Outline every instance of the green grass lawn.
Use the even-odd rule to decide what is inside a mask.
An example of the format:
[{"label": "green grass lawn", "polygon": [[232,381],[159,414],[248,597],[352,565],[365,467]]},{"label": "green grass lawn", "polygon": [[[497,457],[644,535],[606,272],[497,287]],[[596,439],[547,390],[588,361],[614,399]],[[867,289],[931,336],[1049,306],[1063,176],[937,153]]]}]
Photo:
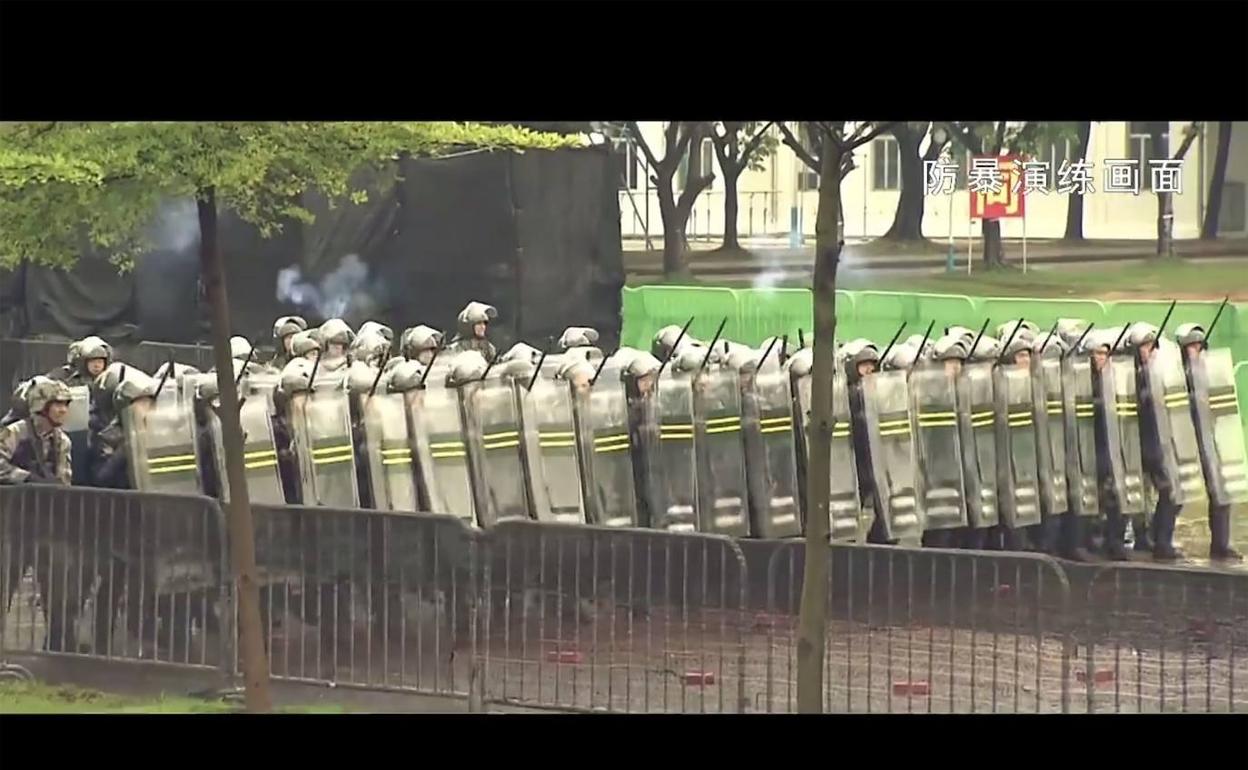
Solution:
[{"label": "green grass lawn", "polygon": [[1095,263],[1085,266],[1046,267],[1025,272],[1015,268],[952,274],[876,274],[866,271],[848,271],[838,278],[840,288],[912,291],[931,293],[950,293],[980,296],[1019,296],[1043,298],[1092,297],[1105,299],[1138,298],[1168,299],[1179,298],[1219,299],[1229,294],[1232,299],[1248,299],[1248,265],[1232,260],[1196,263],[1141,262]]},{"label": "green grass lawn", "polygon": [[[1011,267],[990,271],[976,270],[969,276],[963,271],[952,273],[905,273],[842,269],[838,277],[838,288],[853,290],[865,289],[979,296],[1050,298],[1093,297],[1103,299],[1198,299],[1219,300],[1228,294],[1232,300],[1248,300],[1248,265],[1235,259],[1194,263],[1142,262],[1104,262],[1085,265],[1046,266],[1023,273],[1019,268]],[[631,287],[662,284],[748,288],[753,285],[750,279],[731,280],[709,275],[667,281],[660,277],[633,276],[626,283]],[[809,288],[809,280],[802,278],[788,278],[775,284],[779,288]]]},{"label": "green grass lawn", "polygon": [[[242,711],[241,704],[220,700],[213,701],[174,696],[162,696],[152,699],[141,699],[63,685],[50,685],[33,682],[17,682],[5,681],[0,684],[0,714],[59,714],[82,713],[133,714],[203,714],[234,713]],[[284,713],[343,713],[345,709],[335,706],[317,706],[313,707],[291,707],[277,710]]]}]

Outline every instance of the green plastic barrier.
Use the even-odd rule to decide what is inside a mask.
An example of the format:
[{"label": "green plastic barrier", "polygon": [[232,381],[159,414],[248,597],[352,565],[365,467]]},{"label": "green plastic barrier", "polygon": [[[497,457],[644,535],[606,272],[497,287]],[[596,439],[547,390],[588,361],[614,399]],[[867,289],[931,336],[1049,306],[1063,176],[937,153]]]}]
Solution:
[{"label": "green plastic barrier", "polygon": [[932,339],[938,339],[946,327],[956,325],[976,327],[976,318],[981,323],[984,315],[981,299],[958,295],[918,294],[916,309],[919,328],[916,333],[922,334],[929,322],[936,321],[932,331]]},{"label": "green plastic barrier", "polygon": [[646,350],[650,349],[652,337],[662,327],[668,325],[683,326],[691,316],[695,319],[688,332],[689,336],[709,342],[722,320],[728,318],[723,334],[726,339],[735,339],[736,327],[740,317],[737,298],[732,289],[709,287],[648,286],[636,288],[625,288],[622,300],[623,327],[620,344]]},{"label": "green plastic barrier", "polygon": [[1023,318],[1036,324],[1047,332],[1058,318],[1077,318],[1086,320],[1100,327],[1105,325],[1106,309],[1100,301],[1092,299],[1040,299],[1009,297],[981,298],[979,307],[980,316],[963,325],[977,329],[986,317],[992,320],[986,333],[991,335],[999,324]]},{"label": "green plastic barrier", "polygon": [[734,291],[737,302],[737,314],[735,333],[728,338],[741,343],[756,346],[770,336],[789,335],[791,341],[797,341],[799,327],[810,335],[813,323],[812,292],[805,289],[746,289]]},{"label": "green plastic barrier", "polygon": [[1245,431],[1248,435],[1248,361],[1241,361],[1235,365],[1234,376],[1241,418],[1245,425]]},{"label": "green plastic barrier", "polygon": [[[1143,322],[1159,325],[1165,317],[1170,305],[1170,301],[1132,300],[1105,301],[1107,326],[1117,326],[1128,323]],[[1207,328],[1217,311],[1220,302],[1196,301],[1178,301],[1167,325],[1166,332],[1171,334],[1182,324],[1192,322],[1199,323]],[[1236,335],[1236,308],[1228,303],[1215,331],[1215,341],[1220,342],[1219,346],[1228,345]]]}]

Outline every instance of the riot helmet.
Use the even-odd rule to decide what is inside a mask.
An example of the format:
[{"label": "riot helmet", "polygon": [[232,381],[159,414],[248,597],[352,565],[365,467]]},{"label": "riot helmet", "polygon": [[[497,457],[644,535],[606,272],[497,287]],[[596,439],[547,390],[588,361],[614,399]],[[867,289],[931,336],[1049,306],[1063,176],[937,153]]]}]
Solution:
[{"label": "riot helmet", "polygon": [[420,388],[425,374],[425,366],[416,360],[410,360],[401,361],[391,369],[388,381],[388,390],[392,392],[404,392]]},{"label": "riot helmet", "polygon": [[994,360],[1000,355],[1002,344],[998,339],[985,335],[979,338],[977,345],[973,337],[968,343],[968,360],[973,361],[989,361]]},{"label": "riot helmet", "polygon": [[323,323],[320,328],[320,339],[326,358],[335,358],[346,355],[349,347],[354,340],[356,336],[347,323],[340,318],[332,318]]},{"label": "riot helmet", "polygon": [[1143,363],[1147,363],[1159,341],[1158,327],[1146,322],[1136,322],[1129,327],[1124,338],[1125,345],[1130,350],[1134,351],[1138,360]]},{"label": "riot helmet", "polygon": [[1056,336],[1060,337],[1068,348],[1074,345],[1079,338],[1088,327],[1088,323],[1085,319],[1069,318],[1061,318],[1057,320],[1057,327]]},{"label": "riot helmet", "polygon": [[1026,338],[1019,339],[1025,333],[1020,329],[1013,339],[1000,351],[999,358],[1006,364],[1029,365],[1031,355],[1033,340]]},{"label": "riot helmet", "polygon": [[245,337],[239,336],[234,336],[230,338],[231,358],[238,361],[246,361],[252,356],[252,345]]},{"label": "riot helmet", "polygon": [[809,375],[813,367],[813,348],[803,348],[793,353],[786,362],[786,366],[789,372],[791,377],[801,377]]},{"label": "riot helmet", "polygon": [[1177,327],[1175,331],[1176,342],[1180,345],[1185,354],[1185,359],[1197,355],[1208,347],[1205,330],[1199,323],[1186,323]]},{"label": "riot helmet", "polygon": [[[1013,336],[1015,340],[1021,338],[1028,341],[1033,340],[1036,335],[1040,333],[1039,327],[1034,323],[1026,320],[1021,321],[1016,320],[1003,323],[997,327],[996,332],[998,339],[1007,340]],[[1012,341],[1010,346],[1013,347]]]},{"label": "riot helmet", "polygon": [[33,382],[26,390],[24,396],[27,407],[31,415],[41,415],[56,427],[63,425],[68,415],[68,408],[72,398],[70,388],[62,382],[47,379],[43,381]]},{"label": "riot helmet", "polygon": [[488,330],[488,326],[498,315],[497,309],[490,305],[471,300],[457,316],[458,330],[461,338],[472,339],[485,339]]},{"label": "riot helmet", "polygon": [[77,360],[81,371],[85,374],[92,377],[97,376],[105,369],[112,360],[113,352],[111,346],[98,336],[89,336],[77,342]]},{"label": "riot helmet", "polygon": [[301,317],[292,315],[280,317],[275,321],[273,329],[273,338],[287,355],[294,355],[290,348],[290,338],[297,333],[307,331],[308,327],[306,320]]},{"label": "riot helmet", "polygon": [[840,352],[848,375],[852,382],[864,376],[879,370],[879,351],[875,344],[866,338],[859,338],[845,343]]},{"label": "riot helmet", "polygon": [[933,355],[936,360],[942,363],[946,372],[951,375],[956,376],[960,371],[967,357],[968,349],[971,343],[967,341],[960,335],[955,334],[942,336],[933,346]]},{"label": "riot helmet", "polygon": [[467,350],[456,355],[452,360],[448,376],[447,383],[453,386],[480,380],[485,373],[489,366],[484,356],[474,350]]},{"label": "riot helmet", "polygon": [[676,354],[670,353],[679,338],[682,346],[693,343],[697,340],[687,334],[681,340],[681,326],[670,325],[664,327],[657,331],[652,340],[651,352],[653,356],[661,360],[670,354],[673,358]]},{"label": "riot helmet", "polygon": [[515,362],[524,362],[529,365],[535,365],[542,357],[542,351],[524,342],[518,342],[499,358],[498,363],[503,364]]},{"label": "riot helmet", "polygon": [[575,347],[590,347],[596,344],[599,339],[599,334],[595,329],[588,327],[567,327],[558,341],[559,350],[565,351]]},{"label": "riot helmet", "polygon": [[318,337],[309,331],[295,333],[291,336],[290,345],[291,355],[298,358],[314,359],[321,349],[321,344]]},{"label": "riot helmet", "polygon": [[381,331],[375,328],[366,331],[362,328],[360,334],[351,342],[350,351],[354,360],[372,366],[379,366],[384,363],[391,346],[391,340],[387,339]]},{"label": "riot helmet", "polygon": [[401,352],[408,359],[418,361],[427,366],[432,359],[435,351],[441,346],[444,336],[441,331],[425,325],[418,325],[405,330],[401,338]]},{"label": "riot helmet", "polygon": [[887,370],[910,370],[918,358],[918,348],[907,343],[894,345],[886,359],[882,362],[882,369]]},{"label": "riot helmet", "polygon": [[387,343],[392,343],[394,336],[393,328],[375,321],[366,321],[361,326],[357,336],[363,336],[372,333],[380,334],[385,339]]}]

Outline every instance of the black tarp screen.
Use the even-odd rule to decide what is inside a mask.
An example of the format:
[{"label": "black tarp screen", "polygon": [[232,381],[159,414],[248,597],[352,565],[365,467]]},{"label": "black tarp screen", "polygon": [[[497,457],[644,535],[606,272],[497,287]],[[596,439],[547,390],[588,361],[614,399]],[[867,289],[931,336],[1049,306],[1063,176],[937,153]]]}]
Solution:
[{"label": "black tarp screen", "polygon": [[[399,183],[380,193],[375,188],[366,204],[328,207],[324,201],[307,200],[318,219],[312,226],[291,222],[269,240],[228,212],[222,212],[220,242],[227,269],[233,332],[267,343],[275,316],[298,311],[315,324],[335,310],[355,325],[371,317],[399,329],[424,322],[453,334],[455,314],[471,299],[497,305],[501,314],[490,334],[501,349],[520,338],[540,346],[568,325],[595,325],[603,335],[601,345],[615,345],[619,332],[620,289],[624,283],[614,167],[606,149],[592,149],[511,153],[473,153],[441,160],[410,160],[401,165]],[[87,255],[69,272],[27,266],[12,272],[0,271],[0,335],[11,337],[68,339],[95,333],[122,344],[150,340],[189,343],[207,339],[198,278],[198,225],[188,236],[187,223],[195,208],[171,202],[157,231],[158,248],[138,259],[136,269],[120,276],[104,256]],[[278,300],[279,271],[292,268],[293,285],[323,296]]]}]

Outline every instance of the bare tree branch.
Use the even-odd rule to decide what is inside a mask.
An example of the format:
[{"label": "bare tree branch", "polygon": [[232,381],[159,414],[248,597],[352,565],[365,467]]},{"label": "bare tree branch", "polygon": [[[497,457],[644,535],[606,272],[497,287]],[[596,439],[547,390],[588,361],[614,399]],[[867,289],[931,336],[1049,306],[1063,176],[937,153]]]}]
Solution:
[{"label": "bare tree branch", "polygon": [[886,122],[884,123],[878,123],[863,136],[847,144],[845,148],[847,151],[851,151],[871,141],[882,133],[891,131],[896,122]]},{"label": "bare tree branch", "polygon": [[821,164],[818,158],[808,151],[801,143],[784,122],[778,122],[777,124],[782,134],[782,143],[791,148],[799,159],[811,170],[818,174],[821,169]]},{"label": "bare tree branch", "polygon": [[741,165],[747,166],[753,152],[757,150],[770,127],[773,125],[774,121],[770,121],[750,137],[741,153]]},{"label": "bare tree branch", "polygon": [[1192,144],[1203,128],[1202,123],[1195,121],[1190,124],[1190,126],[1178,150],[1172,160],[1182,160]]}]

